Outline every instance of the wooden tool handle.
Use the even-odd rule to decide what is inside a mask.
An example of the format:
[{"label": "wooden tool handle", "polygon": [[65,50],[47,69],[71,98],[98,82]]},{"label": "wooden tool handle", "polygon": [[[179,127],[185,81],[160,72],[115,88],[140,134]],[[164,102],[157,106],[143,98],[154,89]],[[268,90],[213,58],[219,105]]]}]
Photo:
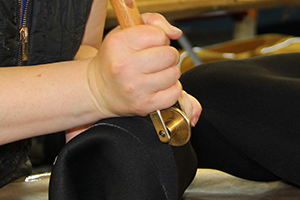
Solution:
[{"label": "wooden tool handle", "polygon": [[144,24],[143,20],[138,9],[134,0],[110,0],[115,12],[119,23],[122,29],[138,25]]}]

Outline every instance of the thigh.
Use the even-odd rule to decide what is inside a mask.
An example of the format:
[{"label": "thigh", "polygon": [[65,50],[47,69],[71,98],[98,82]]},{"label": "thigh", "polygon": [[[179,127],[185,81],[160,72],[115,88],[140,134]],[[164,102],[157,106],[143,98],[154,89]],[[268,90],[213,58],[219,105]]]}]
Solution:
[{"label": "thigh", "polygon": [[[259,166],[278,177],[296,184],[300,185],[300,176],[298,172],[300,164],[300,134],[298,133],[300,129],[300,107],[298,106],[300,98],[300,72],[299,68],[300,56],[299,52],[292,54],[285,54],[240,60],[215,62],[204,64],[194,68],[183,75],[181,81],[185,90],[197,98],[201,103],[203,107],[203,114],[200,120],[204,120],[210,124],[211,130],[222,138],[230,147],[237,150],[240,154],[249,159]],[[193,133],[194,138],[201,134],[198,127]],[[239,159],[236,159],[235,163],[239,163]],[[217,149],[218,145],[212,147]],[[227,162],[225,158],[223,163]]]}]

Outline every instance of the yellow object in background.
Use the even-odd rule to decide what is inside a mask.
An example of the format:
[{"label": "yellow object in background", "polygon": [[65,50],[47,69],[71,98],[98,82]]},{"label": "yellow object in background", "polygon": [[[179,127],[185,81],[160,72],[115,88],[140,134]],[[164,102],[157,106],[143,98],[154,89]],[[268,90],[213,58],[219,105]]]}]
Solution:
[{"label": "yellow object in background", "polygon": [[[262,35],[256,36],[254,38],[246,39],[239,39],[208,46],[202,48],[198,47],[192,48],[196,54],[201,60],[204,63],[213,61],[224,60],[242,59],[246,58],[276,54],[298,52],[300,52],[300,37],[296,37],[287,35],[275,34],[266,34]],[[178,65],[182,73],[195,66],[189,56],[187,52],[181,52],[181,61]]]}]

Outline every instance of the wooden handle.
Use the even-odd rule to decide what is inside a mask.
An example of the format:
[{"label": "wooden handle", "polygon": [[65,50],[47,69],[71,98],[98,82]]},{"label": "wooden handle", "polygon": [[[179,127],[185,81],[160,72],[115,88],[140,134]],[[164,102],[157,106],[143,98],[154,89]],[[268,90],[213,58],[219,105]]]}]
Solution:
[{"label": "wooden handle", "polygon": [[115,12],[119,23],[122,29],[138,25],[144,24],[144,23],[141,16],[139,11],[134,0],[110,0]]}]

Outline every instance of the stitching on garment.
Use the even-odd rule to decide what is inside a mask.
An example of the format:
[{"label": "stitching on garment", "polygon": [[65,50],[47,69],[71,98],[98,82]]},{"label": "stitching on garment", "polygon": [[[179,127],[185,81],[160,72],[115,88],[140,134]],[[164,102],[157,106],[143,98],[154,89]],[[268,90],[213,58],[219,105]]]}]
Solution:
[{"label": "stitching on garment", "polygon": [[[94,127],[103,126],[107,125],[108,126],[121,129],[122,130],[131,135],[136,139],[142,144],[141,140],[134,135],[130,132],[124,128],[116,125],[115,124],[105,123],[96,123],[92,125],[86,130],[86,131]],[[162,178],[160,174],[160,172],[159,174],[160,182],[162,186],[166,199],[169,199],[169,197],[166,189],[164,184],[162,182]],[[149,150],[145,149],[148,154],[151,155],[148,151]],[[157,166],[156,165],[156,170],[159,172],[159,170]],[[151,158],[152,160],[152,156],[150,156]],[[153,162],[155,163],[154,160]]]}]

